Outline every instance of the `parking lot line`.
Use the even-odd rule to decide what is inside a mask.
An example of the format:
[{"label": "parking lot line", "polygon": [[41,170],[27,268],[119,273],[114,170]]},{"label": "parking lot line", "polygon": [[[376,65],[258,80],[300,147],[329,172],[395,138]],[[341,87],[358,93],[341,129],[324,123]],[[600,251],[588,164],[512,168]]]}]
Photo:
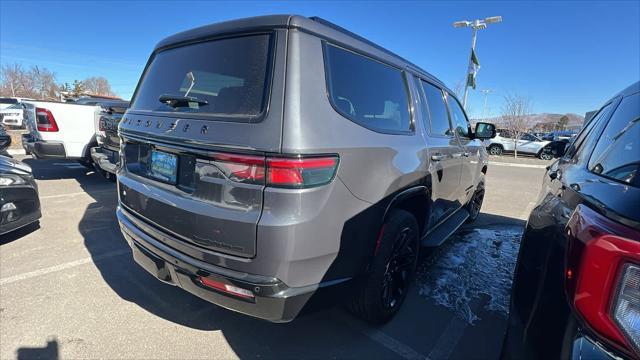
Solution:
[{"label": "parking lot line", "polygon": [[515,163],[499,162],[489,161],[489,165],[500,166],[516,167],[529,168],[533,168],[546,169],[547,166],[545,165],[529,164]]},{"label": "parking lot line", "polygon": [[[44,196],[40,196],[40,199],[47,199],[60,198],[72,196],[83,195],[91,196],[85,191],[80,191],[82,192],[78,192],[63,194],[52,195]],[[106,192],[115,192],[115,190],[110,188],[111,189],[92,191],[92,194]]]},{"label": "parking lot line", "polygon": [[455,349],[467,326],[467,322],[455,316],[449,321],[449,323],[438,339],[435,345],[429,353],[429,357],[433,359],[448,359]]},{"label": "parking lot line", "polygon": [[94,257],[88,257],[81,259],[61,264],[46,268],[24,273],[0,279],[0,286],[6,285],[12,283],[51,273],[60,271],[86,264],[121,255],[131,253],[128,248],[108,252]]},{"label": "parking lot line", "polygon": [[392,351],[403,358],[412,360],[419,359],[428,360],[428,357],[418,352],[408,345],[403,343],[379,330],[367,326],[352,318],[345,318],[341,320],[344,321],[348,327],[363,334],[371,340]]}]

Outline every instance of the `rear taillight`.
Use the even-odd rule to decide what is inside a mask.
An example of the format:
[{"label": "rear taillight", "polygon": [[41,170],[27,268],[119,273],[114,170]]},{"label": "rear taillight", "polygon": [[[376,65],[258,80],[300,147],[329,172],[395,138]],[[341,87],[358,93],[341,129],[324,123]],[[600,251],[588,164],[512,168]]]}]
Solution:
[{"label": "rear taillight", "polygon": [[36,108],[36,114],[37,130],[41,132],[55,132],[59,131],[56,121],[52,114],[48,109],[42,108]]},{"label": "rear taillight", "polygon": [[329,183],[334,178],[338,163],[338,158],[334,156],[330,157],[294,158],[267,158],[267,185],[278,187],[304,188],[322,185]]},{"label": "rear taillight", "polygon": [[104,131],[106,130],[105,122],[106,124],[106,119],[104,117],[100,116],[98,122],[98,127],[99,131],[105,132]]},{"label": "rear taillight", "polygon": [[206,277],[198,276],[197,281],[204,286],[229,294],[237,296],[246,299],[254,299],[255,295],[252,291],[245,289],[229,284],[207,278]]},{"label": "rear taillight", "polygon": [[261,156],[254,156],[218,153],[212,156],[214,164],[223,172],[225,176],[231,180],[244,183],[263,184],[265,175],[265,158]]},{"label": "rear taillight", "polygon": [[583,205],[579,205],[569,221],[566,230],[568,239],[567,258],[565,273],[565,289],[570,302],[592,331],[604,341],[628,353],[640,355],[640,264],[640,232],[606,218],[593,210]]},{"label": "rear taillight", "polygon": [[323,185],[331,182],[336,172],[338,161],[338,156],[322,157],[306,157],[292,158],[252,156],[218,153],[211,156],[214,163],[229,179],[237,182],[259,184],[264,184],[271,187],[300,188],[305,188]]}]

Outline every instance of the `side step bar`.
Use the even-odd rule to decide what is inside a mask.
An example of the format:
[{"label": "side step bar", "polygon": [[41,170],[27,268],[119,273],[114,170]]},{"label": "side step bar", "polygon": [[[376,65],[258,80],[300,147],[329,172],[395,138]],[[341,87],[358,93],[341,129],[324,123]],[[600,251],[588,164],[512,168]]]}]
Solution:
[{"label": "side step bar", "polygon": [[435,247],[439,246],[461,226],[462,226],[470,215],[466,208],[460,208],[436,228],[423,237],[420,244],[425,247]]}]

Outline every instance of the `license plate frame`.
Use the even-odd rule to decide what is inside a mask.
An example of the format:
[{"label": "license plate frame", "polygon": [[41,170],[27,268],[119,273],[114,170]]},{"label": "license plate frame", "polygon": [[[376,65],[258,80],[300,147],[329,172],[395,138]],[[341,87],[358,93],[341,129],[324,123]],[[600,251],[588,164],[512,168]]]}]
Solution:
[{"label": "license plate frame", "polygon": [[149,176],[157,180],[174,185],[177,183],[178,163],[178,156],[174,154],[163,151],[152,149],[150,156],[149,170],[148,172]]}]

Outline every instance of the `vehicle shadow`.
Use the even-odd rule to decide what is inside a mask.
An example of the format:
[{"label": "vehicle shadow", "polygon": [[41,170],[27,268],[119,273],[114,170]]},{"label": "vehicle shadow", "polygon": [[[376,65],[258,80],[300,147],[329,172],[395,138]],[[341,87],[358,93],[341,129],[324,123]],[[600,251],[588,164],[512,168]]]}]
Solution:
[{"label": "vehicle shadow", "polygon": [[[292,358],[309,357],[325,358],[348,357],[387,358],[397,356],[394,352],[372,342],[366,332],[374,329],[348,315],[339,307],[310,312],[287,324],[273,324],[231,312],[209,303],[176,287],[162,283],[145,271],[134,262],[128,245],[120,232],[115,213],[117,202],[116,186],[89,170],[71,166],[63,172],[50,161],[28,160],[24,161],[33,167],[34,174],[39,180],[74,179],[93,201],[87,205],[79,222],[78,228],[84,239],[84,244],[103,280],[119,297],[138,306],[153,315],[179,325],[202,331],[221,331],[227,343],[238,357]],[[396,339],[420,344],[425,337],[437,338],[443,327],[436,324],[423,331],[415,331],[418,323],[430,323],[430,315],[422,309],[423,301],[414,290],[413,296],[390,326],[405,329],[394,335]],[[481,214],[478,223],[494,224],[520,221],[493,215]],[[24,357],[37,357],[28,349],[23,349]],[[396,325],[401,322],[408,326]],[[48,345],[47,350],[54,346]]]},{"label": "vehicle shadow", "polygon": [[47,345],[44,347],[23,347],[19,348],[16,352],[16,357],[18,360],[37,359],[44,359],[55,360],[59,359],[59,347],[57,339],[47,340]]},{"label": "vehicle shadow", "polygon": [[40,221],[35,221],[37,222],[32,223],[10,232],[1,236],[0,237],[0,245],[4,245],[12,242],[23,237],[40,229]]}]

